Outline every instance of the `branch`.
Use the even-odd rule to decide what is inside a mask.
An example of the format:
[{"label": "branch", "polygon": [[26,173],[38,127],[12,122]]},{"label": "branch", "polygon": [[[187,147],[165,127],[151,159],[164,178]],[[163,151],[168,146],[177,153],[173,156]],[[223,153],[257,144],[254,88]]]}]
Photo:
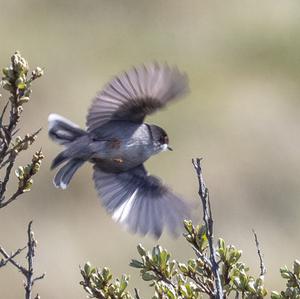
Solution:
[{"label": "branch", "polygon": [[28,240],[27,247],[28,249],[26,259],[27,257],[27,271],[25,287],[25,298],[27,299],[31,299],[31,295],[32,289],[34,283],[33,272],[33,261],[35,254],[36,240],[35,242],[34,235],[32,229],[32,221],[30,221],[28,225],[27,234]]},{"label": "branch", "polygon": [[4,193],[6,192],[7,184],[9,180],[11,172],[15,162],[16,158],[16,154],[15,152],[11,152],[9,156],[9,164],[6,170],[5,176],[3,182],[1,182],[0,189],[0,208],[2,208],[2,202],[3,202],[5,198],[4,197]]},{"label": "branch", "polygon": [[[9,92],[9,97],[0,114],[0,209],[6,206],[17,199],[22,194],[27,191],[30,191],[33,181],[32,177],[39,171],[41,162],[43,158],[41,151],[36,152],[33,156],[30,164],[18,167],[16,174],[18,181],[17,187],[12,195],[6,196],[8,184],[11,180],[11,174],[15,163],[21,151],[26,151],[35,140],[37,135],[40,131],[40,129],[31,134],[27,134],[22,138],[18,136],[15,139],[15,135],[19,132],[20,127],[19,123],[23,109],[24,104],[30,101],[30,96],[32,92],[31,85],[32,82],[43,75],[43,70],[38,67],[29,74],[29,66],[27,61],[21,56],[19,52],[15,52],[11,58],[11,64],[7,67],[2,69],[2,75],[0,79],[0,87]],[[32,288],[35,282],[44,278],[45,274],[35,277],[33,275],[33,265],[36,243],[32,229],[32,221],[28,224],[27,233],[28,241],[26,246],[17,250],[9,255],[4,248],[0,246],[0,257],[3,256],[0,260],[0,268],[10,264],[19,270],[25,278],[24,286],[26,299],[32,299]],[[23,266],[14,259],[27,248],[27,253],[26,257],[27,265]],[[41,298],[37,294],[34,299]]]},{"label": "branch", "polygon": [[3,198],[0,201],[0,209],[6,206],[15,200],[22,194],[25,192],[30,191],[33,182],[32,177],[38,172],[40,168],[41,162],[44,157],[41,151],[42,150],[38,150],[33,156],[31,163],[29,164],[25,167],[19,167],[17,171],[16,172],[16,176],[17,176],[19,180],[18,187],[14,194],[12,194],[10,198],[6,200],[2,194],[6,189],[6,185],[9,179],[5,179],[2,185],[2,189],[0,192],[0,199]]},{"label": "branch", "polygon": [[137,299],[141,299],[138,292],[137,288],[134,288],[135,294],[135,298]]},{"label": "branch", "polygon": [[33,281],[33,285],[36,281],[41,280],[46,276],[46,273],[43,273],[43,274],[39,276],[34,278]]},{"label": "branch", "polygon": [[2,208],[6,206],[18,198],[18,196],[24,193],[23,191],[18,188],[16,192],[7,200],[3,202],[0,202],[0,208]]},{"label": "branch", "polygon": [[[27,232],[27,236],[28,240],[27,242],[27,246],[17,250],[16,252],[10,255],[0,246],[0,252],[5,259],[0,260],[0,268],[4,266],[8,263],[12,264],[16,268],[25,276],[25,281],[24,285],[25,289],[25,299],[32,299],[32,289],[36,281],[43,279],[45,277],[45,273],[39,276],[34,277],[34,270],[33,266],[35,253],[36,241],[34,238],[34,234],[32,230],[32,221],[30,221],[28,225]],[[14,260],[15,257],[19,255],[22,251],[26,249],[27,247],[27,252],[26,256],[27,262],[27,267],[24,267]],[[38,294],[35,298],[39,298]]]},{"label": "branch", "polygon": [[164,281],[165,283],[170,285],[172,286],[174,290],[176,290],[176,286],[171,280],[166,277],[165,276],[155,265],[152,265],[151,271],[153,271],[157,276],[160,280],[160,281]]},{"label": "branch", "polygon": [[208,239],[210,254],[210,259],[212,267],[212,271],[215,279],[215,293],[214,295],[216,299],[223,299],[223,292],[220,275],[219,266],[216,260],[216,251],[214,247],[213,240],[213,220],[210,202],[209,195],[209,191],[205,184],[202,172],[201,163],[201,159],[197,158],[196,161],[193,158],[192,162],[196,172],[198,179],[199,185],[199,189],[198,193],[200,197],[202,205],[203,211],[203,220],[205,224],[206,234]]},{"label": "branch", "polygon": [[259,243],[257,235],[254,229],[252,229],[252,231],[254,235],[256,247],[260,262],[260,276],[264,276],[265,275],[267,271],[263,261],[262,253],[261,252]]},{"label": "branch", "polygon": [[[24,190],[18,190],[7,200],[5,200],[5,195],[13,167],[18,156],[21,151],[26,151],[31,144],[35,141],[37,134],[41,131],[39,130],[31,134],[26,134],[24,138],[16,137],[15,141],[13,140],[16,133],[19,131],[20,127],[19,123],[24,107],[23,107],[30,99],[31,91],[31,83],[35,80],[43,75],[43,70],[38,67],[29,74],[29,66],[27,61],[21,56],[19,52],[15,52],[11,58],[11,64],[2,70],[2,77],[0,81],[0,87],[1,87],[9,92],[9,99],[2,110],[0,117],[0,169],[4,171],[0,176],[0,208],[5,207],[23,193]],[[32,184],[28,180],[27,184]]]},{"label": "branch", "polygon": [[14,260],[14,256],[15,257],[21,253],[27,246],[26,246],[23,248],[19,249],[14,253],[10,255],[0,246],[0,252],[5,258],[5,260],[2,259],[0,263],[0,267],[1,267],[5,266],[8,262],[10,263],[18,269],[22,274],[26,275],[27,273],[26,269]]},{"label": "branch", "polygon": [[[14,152],[19,153],[20,151],[27,150],[29,146],[30,145],[35,141],[37,136],[40,132],[42,129],[40,128],[35,132],[31,134],[27,134],[22,140],[20,137],[17,137],[18,140],[17,140],[16,144],[13,145],[11,149],[7,150],[4,156],[4,158]],[[1,163],[0,168],[1,169],[5,166],[10,162],[10,158],[9,157]]]},{"label": "branch", "polygon": [[194,251],[197,257],[201,259],[210,267],[212,267],[212,265],[210,259],[209,259],[202,253],[196,248],[197,247],[193,245],[192,248]]}]

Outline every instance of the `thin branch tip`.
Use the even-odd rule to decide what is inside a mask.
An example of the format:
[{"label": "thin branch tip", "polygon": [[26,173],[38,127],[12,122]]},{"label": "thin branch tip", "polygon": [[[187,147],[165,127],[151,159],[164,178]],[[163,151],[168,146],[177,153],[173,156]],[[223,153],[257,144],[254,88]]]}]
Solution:
[{"label": "thin branch tip", "polygon": [[210,254],[209,258],[214,278],[215,292],[214,297],[217,299],[223,299],[224,297],[223,288],[222,288],[220,271],[219,266],[217,260],[216,250],[214,245],[213,236],[213,222],[214,224],[212,213],[209,195],[209,191],[205,184],[202,172],[201,163],[202,158],[197,158],[192,160],[193,165],[195,169],[198,179],[199,188],[198,193],[201,200],[203,211],[203,220],[205,225],[207,240],[208,238],[209,250]]},{"label": "thin branch tip", "polygon": [[138,290],[137,288],[134,288],[135,296],[136,299],[141,299],[139,295]]},{"label": "thin branch tip", "polygon": [[252,234],[253,232],[256,247],[258,256],[259,257],[260,267],[260,276],[264,276],[266,274],[267,270],[264,263],[263,256],[262,252],[261,251],[260,246],[257,235],[254,229],[252,229]]}]

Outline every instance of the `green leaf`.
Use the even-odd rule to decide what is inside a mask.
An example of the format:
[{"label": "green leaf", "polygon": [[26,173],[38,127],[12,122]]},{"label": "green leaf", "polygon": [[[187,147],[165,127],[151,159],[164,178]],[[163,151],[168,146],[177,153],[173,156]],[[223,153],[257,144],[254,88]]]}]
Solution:
[{"label": "green leaf", "polygon": [[218,243],[219,250],[220,249],[225,249],[225,241],[221,238],[219,238]]},{"label": "green leaf", "polygon": [[156,280],[156,276],[150,273],[146,272],[142,274],[142,278],[145,282],[146,281]]},{"label": "green leaf", "polygon": [[286,279],[290,279],[291,278],[291,274],[287,267],[288,266],[284,266],[284,267],[280,269],[280,271],[282,278]]},{"label": "green leaf", "polygon": [[28,102],[30,99],[31,98],[27,97],[23,96],[25,97],[21,97],[18,102],[20,105],[21,105]]},{"label": "green leaf", "polygon": [[166,250],[162,250],[160,254],[161,265],[163,269],[164,268],[165,268],[170,257],[170,255]]},{"label": "green leaf", "polygon": [[159,246],[155,246],[154,248],[153,246],[152,253],[152,259],[156,264],[160,264],[160,255],[162,248]]},{"label": "green leaf", "polygon": [[13,87],[11,83],[10,82],[6,80],[2,80],[1,83],[1,87],[2,85],[3,89],[10,91],[13,91]]},{"label": "green leaf", "polygon": [[91,264],[89,262],[85,262],[87,263],[84,265],[84,271],[87,275],[88,277],[90,275],[91,271]]},{"label": "green leaf", "polygon": [[188,273],[189,271],[188,272],[188,267],[183,263],[178,263],[178,267],[180,271],[184,274]]},{"label": "green leaf", "polygon": [[138,244],[137,249],[139,254],[142,256],[146,255],[146,251],[145,250],[141,244]]},{"label": "green leaf", "polygon": [[24,82],[20,82],[19,84],[18,82],[17,88],[22,90],[26,88],[26,84]]},{"label": "green leaf", "polygon": [[187,232],[190,234],[193,232],[193,225],[191,220],[184,220],[184,226]]},{"label": "green leaf", "polygon": [[294,261],[293,270],[294,274],[299,277],[300,273],[300,262],[297,260]]},{"label": "green leaf", "polygon": [[19,180],[22,180],[24,176],[24,168],[21,166],[19,166],[15,171],[15,173]]},{"label": "green leaf", "polygon": [[271,299],[281,299],[282,297],[278,292],[274,291],[272,291],[271,294]]},{"label": "green leaf", "polygon": [[33,179],[29,179],[31,180],[28,180],[23,188],[23,192],[29,192],[31,190],[33,183]]},{"label": "green leaf", "polygon": [[123,293],[126,288],[127,288],[129,279],[126,275],[122,275],[122,277],[120,283],[120,288],[119,286],[120,290],[120,293]]},{"label": "green leaf", "polygon": [[136,268],[143,268],[144,266],[145,265],[141,262],[137,260],[133,259],[130,263],[130,266]]}]

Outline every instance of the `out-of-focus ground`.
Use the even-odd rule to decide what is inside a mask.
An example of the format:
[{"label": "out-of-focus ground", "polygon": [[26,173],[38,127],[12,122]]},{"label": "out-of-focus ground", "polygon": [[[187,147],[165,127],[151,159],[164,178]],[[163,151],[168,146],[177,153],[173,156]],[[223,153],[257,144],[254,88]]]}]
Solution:
[{"label": "out-of-focus ground", "polygon": [[[149,298],[152,292],[139,277],[139,272],[128,266],[130,259],[137,256],[136,245],[140,242],[149,248],[159,243],[171,251],[175,258],[186,260],[193,253],[183,239],[173,240],[166,234],[158,241],[129,234],[115,224],[100,205],[93,187],[91,165],[86,165],[77,173],[69,188],[64,191],[55,189],[52,184],[53,173],[49,169],[51,160],[60,149],[47,138],[47,117],[50,112],[60,113],[84,127],[86,111],[94,94],[115,74],[133,65],[154,60],[176,64],[189,75],[191,92],[185,99],[172,105],[166,110],[148,118],[148,122],[158,123],[168,131],[174,151],[158,155],[145,164],[153,174],[158,174],[176,191],[192,201],[197,201],[197,183],[191,163],[191,157],[204,157],[204,173],[211,195],[217,235],[243,249],[243,258],[251,267],[253,274],[259,274],[259,263],[251,230],[254,227],[258,234],[267,269],[267,287],[278,290],[282,285],[279,275],[279,266],[290,263],[299,256],[300,168],[300,5],[299,1],[139,1],[88,1],[0,0],[0,66],[6,66],[13,51],[17,49],[28,59],[32,67],[38,65],[45,68],[45,75],[34,87],[32,102],[25,109],[22,133],[44,128],[33,148],[42,147],[46,157],[32,191],[10,206],[0,211],[0,243],[10,250],[20,247],[25,241],[27,223],[33,218],[35,235],[39,242],[36,263],[37,272],[47,272],[46,278],[39,282],[36,289],[44,299],[86,298],[79,284],[80,276],[78,266],[88,260],[99,266],[110,266],[115,274],[126,272],[131,275],[131,286],[139,286],[143,298]],[[14,299],[23,297],[22,276],[8,265],[0,271],[0,298]],[[29,151],[17,164],[30,160]]]}]

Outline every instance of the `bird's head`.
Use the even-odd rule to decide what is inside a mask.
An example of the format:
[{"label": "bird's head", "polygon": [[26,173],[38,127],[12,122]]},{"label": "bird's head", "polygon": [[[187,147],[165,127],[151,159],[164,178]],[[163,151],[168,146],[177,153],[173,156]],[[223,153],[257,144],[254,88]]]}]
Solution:
[{"label": "bird's head", "polygon": [[172,149],[169,145],[169,139],[167,133],[161,128],[157,126],[153,125],[150,126],[150,131],[154,148],[155,153],[159,153],[159,152],[168,150],[172,151]]}]

